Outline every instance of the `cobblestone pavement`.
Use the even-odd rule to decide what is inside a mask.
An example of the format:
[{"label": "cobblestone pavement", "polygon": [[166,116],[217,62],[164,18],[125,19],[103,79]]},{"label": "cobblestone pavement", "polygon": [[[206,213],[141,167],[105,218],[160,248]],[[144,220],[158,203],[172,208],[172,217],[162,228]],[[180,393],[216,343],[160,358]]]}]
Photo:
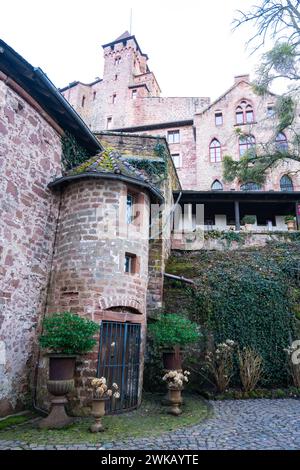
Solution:
[{"label": "cobblestone pavement", "polygon": [[121,441],[96,445],[83,444],[57,445],[38,446],[33,444],[28,444],[17,441],[0,441],[0,450],[7,449],[67,449],[108,450],[112,449],[131,450],[141,449],[146,450],[200,450],[215,449],[219,450],[232,449],[278,449],[293,450],[300,449],[300,400],[290,399],[271,400],[263,399],[255,400],[242,400],[211,402],[215,414],[200,424],[180,429],[171,433],[165,433],[158,437],[138,438]]}]

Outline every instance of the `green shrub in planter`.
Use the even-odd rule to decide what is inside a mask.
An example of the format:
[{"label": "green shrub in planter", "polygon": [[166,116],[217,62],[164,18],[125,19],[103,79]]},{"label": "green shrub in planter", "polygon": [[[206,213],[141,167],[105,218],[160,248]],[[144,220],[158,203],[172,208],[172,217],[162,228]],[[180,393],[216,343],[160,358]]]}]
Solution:
[{"label": "green shrub in planter", "polygon": [[70,354],[81,354],[92,350],[96,343],[96,341],[93,337],[95,333],[99,330],[99,325],[91,320],[85,319],[77,315],[70,312],[64,312],[60,313],[56,313],[44,319],[43,326],[44,331],[39,340],[42,348],[48,349],[55,353]]},{"label": "green shrub in planter", "polygon": [[153,323],[148,326],[148,332],[158,346],[166,348],[172,348],[176,346],[182,347],[196,342],[200,339],[201,335],[199,330],[199,326],[182,316],[174,314],[163,314],[159,320]]},{"label": "green shrub in planter", "polygon": [[288,215],[284,217],[284,219],[285,223],[292,222],[294,222],[295,217],[292,215]]},{"label": "green shrub in planter", "polygon": [[245,215],[242,220],[242,223],[245,224],[255,224],[256,220],[256,217],[252,215]]}]

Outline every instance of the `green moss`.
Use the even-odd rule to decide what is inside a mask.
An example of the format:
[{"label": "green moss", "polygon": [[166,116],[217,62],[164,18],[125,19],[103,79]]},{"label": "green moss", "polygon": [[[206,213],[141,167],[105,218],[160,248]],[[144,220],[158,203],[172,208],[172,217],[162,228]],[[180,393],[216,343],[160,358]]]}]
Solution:
[{"label": "green moss", "polygon": [[2,430],[10,427],[13,426],[21,424],[27,421],[32,418],[32,414],[25,414],[27,415],[23,415],[13,416],[9,417],[0,421],[0,430]]},{"label": "green moss", "polygon": [[172,431],[187,426],[197,424],[209,416],[210,410],[202,399],[198,396],[184,395],[183,413],[180,418],[167,414],[167,408],[160,405],[163,395],[146,395],[140,408],[132,412],[120,415],[106,416],[103,419],[103,423],[106,428],[105,432],[97,434],[90,433],[88,429],[93,419],[89,418],[81,418],[74,424],[67,428],[59,430],[42,430],[37,428],[37,424],[31,423],[0,432],[0,440],[19,440],[27,443],[46,444],[62,444],[89,443],[94,444],[99,442],[103,443],[137,437],[160,436],[163,432]]},{"label": "green moss", "polygon": [[85,173],[88,168],[95,163],[98,162],[96,166],[95,170],[103,171],[114,172],[115,169],[111,159],[110,154],[113,150],[112,148],[108,147],[100,154],[102,155],[97,155],[84,162],[72,170],[71,174],[78,174]]}]

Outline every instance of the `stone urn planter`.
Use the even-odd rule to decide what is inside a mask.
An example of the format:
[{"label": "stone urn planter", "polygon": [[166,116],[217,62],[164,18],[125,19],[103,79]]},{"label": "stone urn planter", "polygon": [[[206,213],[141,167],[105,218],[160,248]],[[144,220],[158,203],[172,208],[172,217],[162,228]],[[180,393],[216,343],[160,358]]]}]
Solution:
[{"label": "stone urn planter", "polygon": [[182,413],[180,406],[182,405],[183,401],[181,394],[184,385],[189,381],[189,377],[190,373],[189,371],[175,370],[170,370],[163,376],[162,380],[167,383],[168,392],[166,397],[161,404],[169,406],[168,413],[178,416]]},{"label": "stone urn planter", "polygon": [[168,413],[174,415],[174,416],[178,416],[183,413],[182,412],[181,408],[180,408],[182,404],[182,398],[181,393],[183,389],[175,387],[169,386],[168,393],[168,401],[170,406],[169,407]]},{"label": "stone urn planter", "polygon": [[74,379],[76,355],[65,355],[53,354],[49,356],[49,379],[47,382],[47,388],[50,394],[55,397],[51,400],[51,410],[48,416],[40,422],[40,428],[61,428],[72,423],[73,419],[66,414],[65,405],[68,401],[65,395],[74,390]]},{"label": "stone urn planter", "polygon": [[91,415],[95,418],[95,422],[90,426],[90,431],[94,433],[104,431],[104,428],[101,419],[105,414],[105,405],[109,398],[94,398],[92,402],[92,406]]},{"label": "stone urn planter", "polygon": [[95,377],[90,379],[90,383],[93,394],[92,406],[91,415],[95,418],[95,422],[90,426],[89,430],[94,433],[105,430],[102,424],[101,419],[105,414],[105,403],[111,399],[119,399],[120,397],[119,386],[115,383],[112,384],[111,388],[108,388],[107,382],[105,377],[97,378]]},{"label": "stone urn planter", "polygon": [[294,220],[287,220],[286,224],[288,229],[288,231],[293,231],[295,228]]},{"label": "stone urn planter", "polygon": [[66,394],[74,389],[74,384],[75,362],[78,355],[87,353],[93,349],[97,343],[95,338],[93,337],[99,328],[98,324],[71,312],[66,311],[64,312],[57,312],[45,317],[43,321],[43,331],[39,338],[39,342],[42,349],[45,349],[49,359],[49,379],[47,383],[48,390],[55,398],[51,401],[52,406],[49,416],[40,422],[40,428],[60,428],[71,423],[73,419],[66,415],[65,406],[67,402]]},{"label": "stone urn planter", "polygon": [[243,225],[244,223],[245,231],[251,232],[253,229],[253,225],[254,225],[256,221],[256,217],[251,215],[246,215],[242,220]]}]

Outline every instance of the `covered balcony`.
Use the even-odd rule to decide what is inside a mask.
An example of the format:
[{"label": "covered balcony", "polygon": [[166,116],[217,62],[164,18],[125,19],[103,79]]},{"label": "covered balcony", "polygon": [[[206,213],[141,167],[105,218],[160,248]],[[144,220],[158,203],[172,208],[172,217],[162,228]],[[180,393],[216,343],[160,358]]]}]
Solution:
[{"label": "covered balcony", "polygon": [[[300,231],[300,192],[250,191],[184,191],[175,193],[174,197],[178,202],[178,211],[182,213],[182,218],[174,217],[172,248],[177,249],[198,249],[192,248],[196,235],[200,235],[207,240],[211,236],[227,232],[246,233],[251,234],[253,244],[267,239],[272,234],[276,234]],[[287,215],[294,219],[288,226],[286,222]],[[245,223],[248,218],[244,216],[252,216],[251,224]]]}]

